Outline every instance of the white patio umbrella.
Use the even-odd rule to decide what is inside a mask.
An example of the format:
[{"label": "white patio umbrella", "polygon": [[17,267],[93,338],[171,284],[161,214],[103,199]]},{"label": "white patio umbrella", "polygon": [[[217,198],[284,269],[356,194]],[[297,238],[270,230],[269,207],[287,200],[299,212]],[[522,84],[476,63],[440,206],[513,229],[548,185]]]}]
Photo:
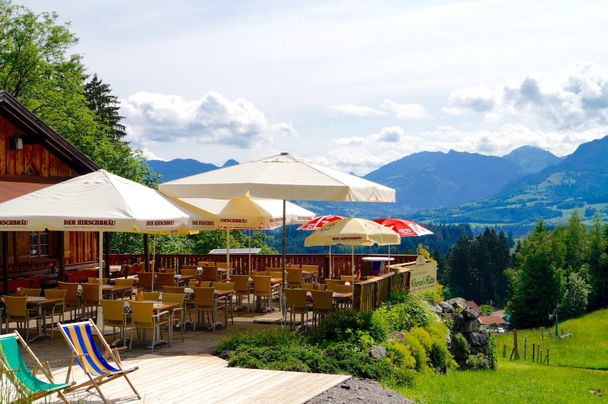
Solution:
[{"label": "white patio umbrella", "polygon": [[315,231],[305,239],[305,247],[314,246],[347,245],[351,245],[351,273],[353,277],[352,287],[353,293],[353,309],[354,307],[354,281],[355,277],[354,246],[371,246],[377,244],[381,246],[399,244],[401,240],[398,233],[387,227],[366,219],[354,218],[348,218],[340,220],[334,221]]},{"label": "white patio umbrella", "polygon": [[[216,170],[160,184],[159,190],[165,194],[177,198],[194,198],[198,197],[215,198],[239,197],[248,193],[254,197],[278,199],[283,200],[283,212],[286,212],[286,200],[315,200],[338,201],[383,202],[395,202],[395,190],[391,188],[330,168],[298,159],[285,152],[279,155]],[[283,287],[285,284],[285,242],[286,232],[283,226],[282,243],[282,257]]]},{"label": "white patio umbrella", "polygon": [[[248,194],[241,197],[223,200],[204,198],[180,198],[179,201],[184,207],[198,211],[203,211],[217,217],[217,228],[225,228],[227,233],[227,266],[230,267],[230,258],[229,229],[270,230],[283,225],[283,202],[279,200],[253,198]],[[285,224],[297,224],[306,223],[314,217],[315,213],[287,201],[285,215]],[[249,255],[249,265],[252,257]]]},{"label": "white patio umbrella", "polygon": [[[181,232],[191,228],[205,228],[215,225],[215,218],[199,211],[200,215],[188,211],[153,189],[102,170],[98,170],[42,189],[10,200],[0,204],[0,231],[40,231],[44,230],[61,231],[93,231],[99,233],[99,279],[103,279],[103,232],[167,233]],[[98,292],[101,299],[101,286]]]}]

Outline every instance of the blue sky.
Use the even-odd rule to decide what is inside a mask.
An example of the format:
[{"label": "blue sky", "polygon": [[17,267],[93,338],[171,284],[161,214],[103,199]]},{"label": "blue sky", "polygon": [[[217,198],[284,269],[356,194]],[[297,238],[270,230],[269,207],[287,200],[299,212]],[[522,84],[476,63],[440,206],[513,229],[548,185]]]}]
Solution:
[{"label": "blue sky", "polygon": [[289,2],[283,1],[126,1],[28,0],[17,2],[38,11],[56,11],[81,39],[74,51],[83,54],[85,65],[111,85],[121,100],[131,142],[152,157],[163,159],[190,158],[220,164],[231,157],[243,162],[284,151],[360,174],[414,152],[459,150],[500,156],[521,145],[537,145],[562,156],[573,151],[578,144],[608,134],[608,53],[605,49],[607,1],[444,1],[424,2],[390,1],[370,2],[348,1]]}]

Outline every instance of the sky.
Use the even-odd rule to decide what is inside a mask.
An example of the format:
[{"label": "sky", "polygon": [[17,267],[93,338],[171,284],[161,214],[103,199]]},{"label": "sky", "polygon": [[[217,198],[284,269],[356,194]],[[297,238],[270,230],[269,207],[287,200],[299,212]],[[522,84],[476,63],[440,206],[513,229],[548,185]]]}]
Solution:
[{"label": "sky", "polygon": [[608,135],[608,30],[606,1],[367,1],[249,1],[63,0],[15,0],[36,11],[57,11],[60,21],[68,23],[81,42],[71,51],[82,54],[89,73],[97,73],[119,99],[131,143],[153,159],[191,158],[220,165],[232,158],[242,162],[262,158],[283,152],[362,175],[390,162],[416,152],[453,150],[501,156],[522,145],[538,146],[561,156],[572,153],[579,144]]}]

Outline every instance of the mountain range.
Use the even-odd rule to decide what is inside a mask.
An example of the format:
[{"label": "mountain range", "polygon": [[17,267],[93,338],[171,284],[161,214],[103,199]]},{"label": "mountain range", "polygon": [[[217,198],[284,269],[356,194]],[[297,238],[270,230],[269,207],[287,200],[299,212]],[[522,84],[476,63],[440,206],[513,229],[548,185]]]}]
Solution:
[{"label": "mountain range", "polygon": [[[576,208],[588,219],[597,212],[608,214],[608,143],[608,137],[581,144],[572,155],[560,158],[545,150],[529,146],[521,147],[502,157],[454,151],[444,152],[422,152],[413,154],[387,164],[368,174],[364,178],[390,186],[397,190],[397,204],[361,203],[335,203],[311,201],[301,201],[301,205],[320,213],[329,213],[367,217],[385,217],[389,216],[410,217],[423,222],[444,223],[470,223],[474,225],[494,225],[509,226],[517,233],[525,231],[540,218],[550,222],[563,221]],[[178,159],[169,162],[149,161],[150,167],[161,175],[161,182],[218,168],[214,165],[191,160]],[[233,160],[228,160],[224,166],[237,163]]]}]

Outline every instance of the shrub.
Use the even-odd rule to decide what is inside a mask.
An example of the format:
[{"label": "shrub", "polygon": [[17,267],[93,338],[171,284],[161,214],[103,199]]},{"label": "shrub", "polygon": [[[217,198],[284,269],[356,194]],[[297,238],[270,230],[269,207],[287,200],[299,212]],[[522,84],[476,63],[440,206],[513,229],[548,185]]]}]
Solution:
[{"label": "shrub", "polygon": [[464,337],[461,333],[457,333],[452,337],[451,352],[455,360],[460,364],[465,364],[467,359],[470,354],[470,349],[468,343]]},{"label": "shrub", "polygon": [[427,303],[420,298],[414,295],[402,293],[390,295],[389,302],[376,310],[377,315],[383,317],[390,330],[395,331],[409,330],[417,326],[424,327],[430,324],[431,320],[433,319],[433,315]]},{"label": "shrub", "polygon": [[369,344],[368,335],[375,342],[380,343],[385,340],[387,333],[386,322],[382,319],[370,312],[358,312],[348,309],[338,310],[330,314],[322,321],[314,331],[310,338],[311,343],[327,346],[332,343],[343,342],[347,342],[356,345],[360,344],[363,337]]},{"label": "shrub", "polygon": [[423,369],[427,367],[428,357],[426,351],[424,347],[416,335],[409,333],[405,337],[405,341],[411,351],[416,363],[415,368],[417,371],[421,371]]},{"label": "shrub", "polygon": [[286,330],[253,330],[249,331],[233,333],[223,339],[218,345],[215,351],[219,353],[226,351],[234,351],[240,346],[254,346],[258,347],[263,346],[287,345],[293,341],[301,338],[297,335]]}]

